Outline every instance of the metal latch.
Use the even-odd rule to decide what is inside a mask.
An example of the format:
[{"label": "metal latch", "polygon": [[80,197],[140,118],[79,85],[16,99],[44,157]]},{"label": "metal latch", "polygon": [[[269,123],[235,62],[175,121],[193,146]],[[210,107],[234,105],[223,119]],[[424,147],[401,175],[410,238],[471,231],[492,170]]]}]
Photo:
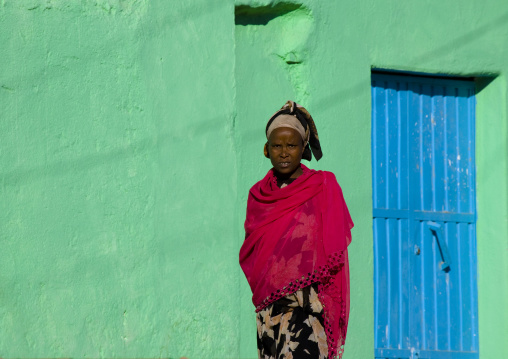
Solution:
[{"label": "metal latch", "polygon": [[443,229],[441,225],[437,223],[429,220],[426,224],[432,232],[436,239],[440,253],[442,258],[442,262],[440,264],[440,269],[446,272],[450,272],[450,267],[451,261],[446,243],[444,239],[443,233]]}]

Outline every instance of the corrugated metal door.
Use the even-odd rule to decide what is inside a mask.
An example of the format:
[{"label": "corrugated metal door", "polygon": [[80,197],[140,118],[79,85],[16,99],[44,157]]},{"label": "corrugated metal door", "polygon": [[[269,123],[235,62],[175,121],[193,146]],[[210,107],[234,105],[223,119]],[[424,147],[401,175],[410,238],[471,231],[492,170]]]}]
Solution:
[{"label": "corrugated metal door", "polygon": [[475,234],[475,183],[474,148],[475,87],[473,81],[379,74],[372,74],[372,122],[373,200],[375,315],[375,358],[478,358],[476,239]]}]

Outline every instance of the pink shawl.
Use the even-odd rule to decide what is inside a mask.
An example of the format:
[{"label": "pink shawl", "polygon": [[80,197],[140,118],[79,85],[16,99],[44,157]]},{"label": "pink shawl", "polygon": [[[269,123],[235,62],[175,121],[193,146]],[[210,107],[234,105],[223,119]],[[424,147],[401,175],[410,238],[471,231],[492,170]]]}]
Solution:
[{"label": "pink shawl", "polygon": [[341,357],[346,336],[349,313],[349,272],[347,247],[351,241],[351,229],[353,224],[340,187],[333,173],[324,171],[314,171],[302,165],[303,173],[293,183],[283,188],[278,188],[272,170],[250,189],[247,205],[247,215],[245,223],[246,238],[240,252],[240,264],[247,278],[253,293],[253,301],[257,313],[278,299],[313,283],[318,283],[319,297],[323,306],[329,358]]}]

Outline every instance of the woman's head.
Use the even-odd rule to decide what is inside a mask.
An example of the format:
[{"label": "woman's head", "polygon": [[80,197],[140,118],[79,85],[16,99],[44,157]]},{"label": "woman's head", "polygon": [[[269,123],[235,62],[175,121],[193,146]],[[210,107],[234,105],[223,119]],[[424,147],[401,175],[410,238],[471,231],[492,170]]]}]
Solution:
[{"label": "woman's head", "polygon": [[322,153],[316,127],[310,113],[303,107],[292,101],[287,101],[279,111],[278,111],[271,117],[266,126],[266,136],[268,141],[265,147],[265,156],[269,157],[269,150],[270,139],[272,134],[276,129],[283,128],[291,129],[298,133],[302,141],[303,151],[300,160],[305,159],[310,161],[313,153],[317,161],[322,157]]},{"label": "woman's head", "polygon": [[299,132],[293,128],[289,127],[277,127],[271,131],[267,142],[264,147],[264,155],[271,160],[274,171],[280,176],[291,178],[298,177],[302,172],[300,164],[305,147],[304,144],[304,140]]}]

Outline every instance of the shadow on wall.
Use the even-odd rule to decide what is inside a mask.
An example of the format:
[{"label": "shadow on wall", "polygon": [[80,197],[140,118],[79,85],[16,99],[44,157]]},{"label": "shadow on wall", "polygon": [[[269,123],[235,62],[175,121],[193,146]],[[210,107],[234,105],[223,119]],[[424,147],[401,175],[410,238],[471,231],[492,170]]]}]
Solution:
[{"label": "shadow on wall", "polygon": [[273,20],[277,17],[282,16],[303,7],[299,4],[289,3],[284,3],[279,3],[273,6],[270,5],[258,7],[253,7],[246,5],[242,5],[235,7],[235,25],[267,25],[269,21]]},{"label": "shadow on wall", "polygon": [[[241,5],[235,7],[235,26],[253,27],[255,33],[259,31],[269,34],[269,41],[264,41],[263,45],[266,51],[265,55],[275,55],[284,61],[288,65],[298,64],[302,63],[307,55],[307,41],[312,31],[313,25],[313,19],[309,9],[300,4],[288,3],[283,2],[272,6],[271,5],[256,7]],[[256,36],[252,35],[250,40],[255,40]]]}]

